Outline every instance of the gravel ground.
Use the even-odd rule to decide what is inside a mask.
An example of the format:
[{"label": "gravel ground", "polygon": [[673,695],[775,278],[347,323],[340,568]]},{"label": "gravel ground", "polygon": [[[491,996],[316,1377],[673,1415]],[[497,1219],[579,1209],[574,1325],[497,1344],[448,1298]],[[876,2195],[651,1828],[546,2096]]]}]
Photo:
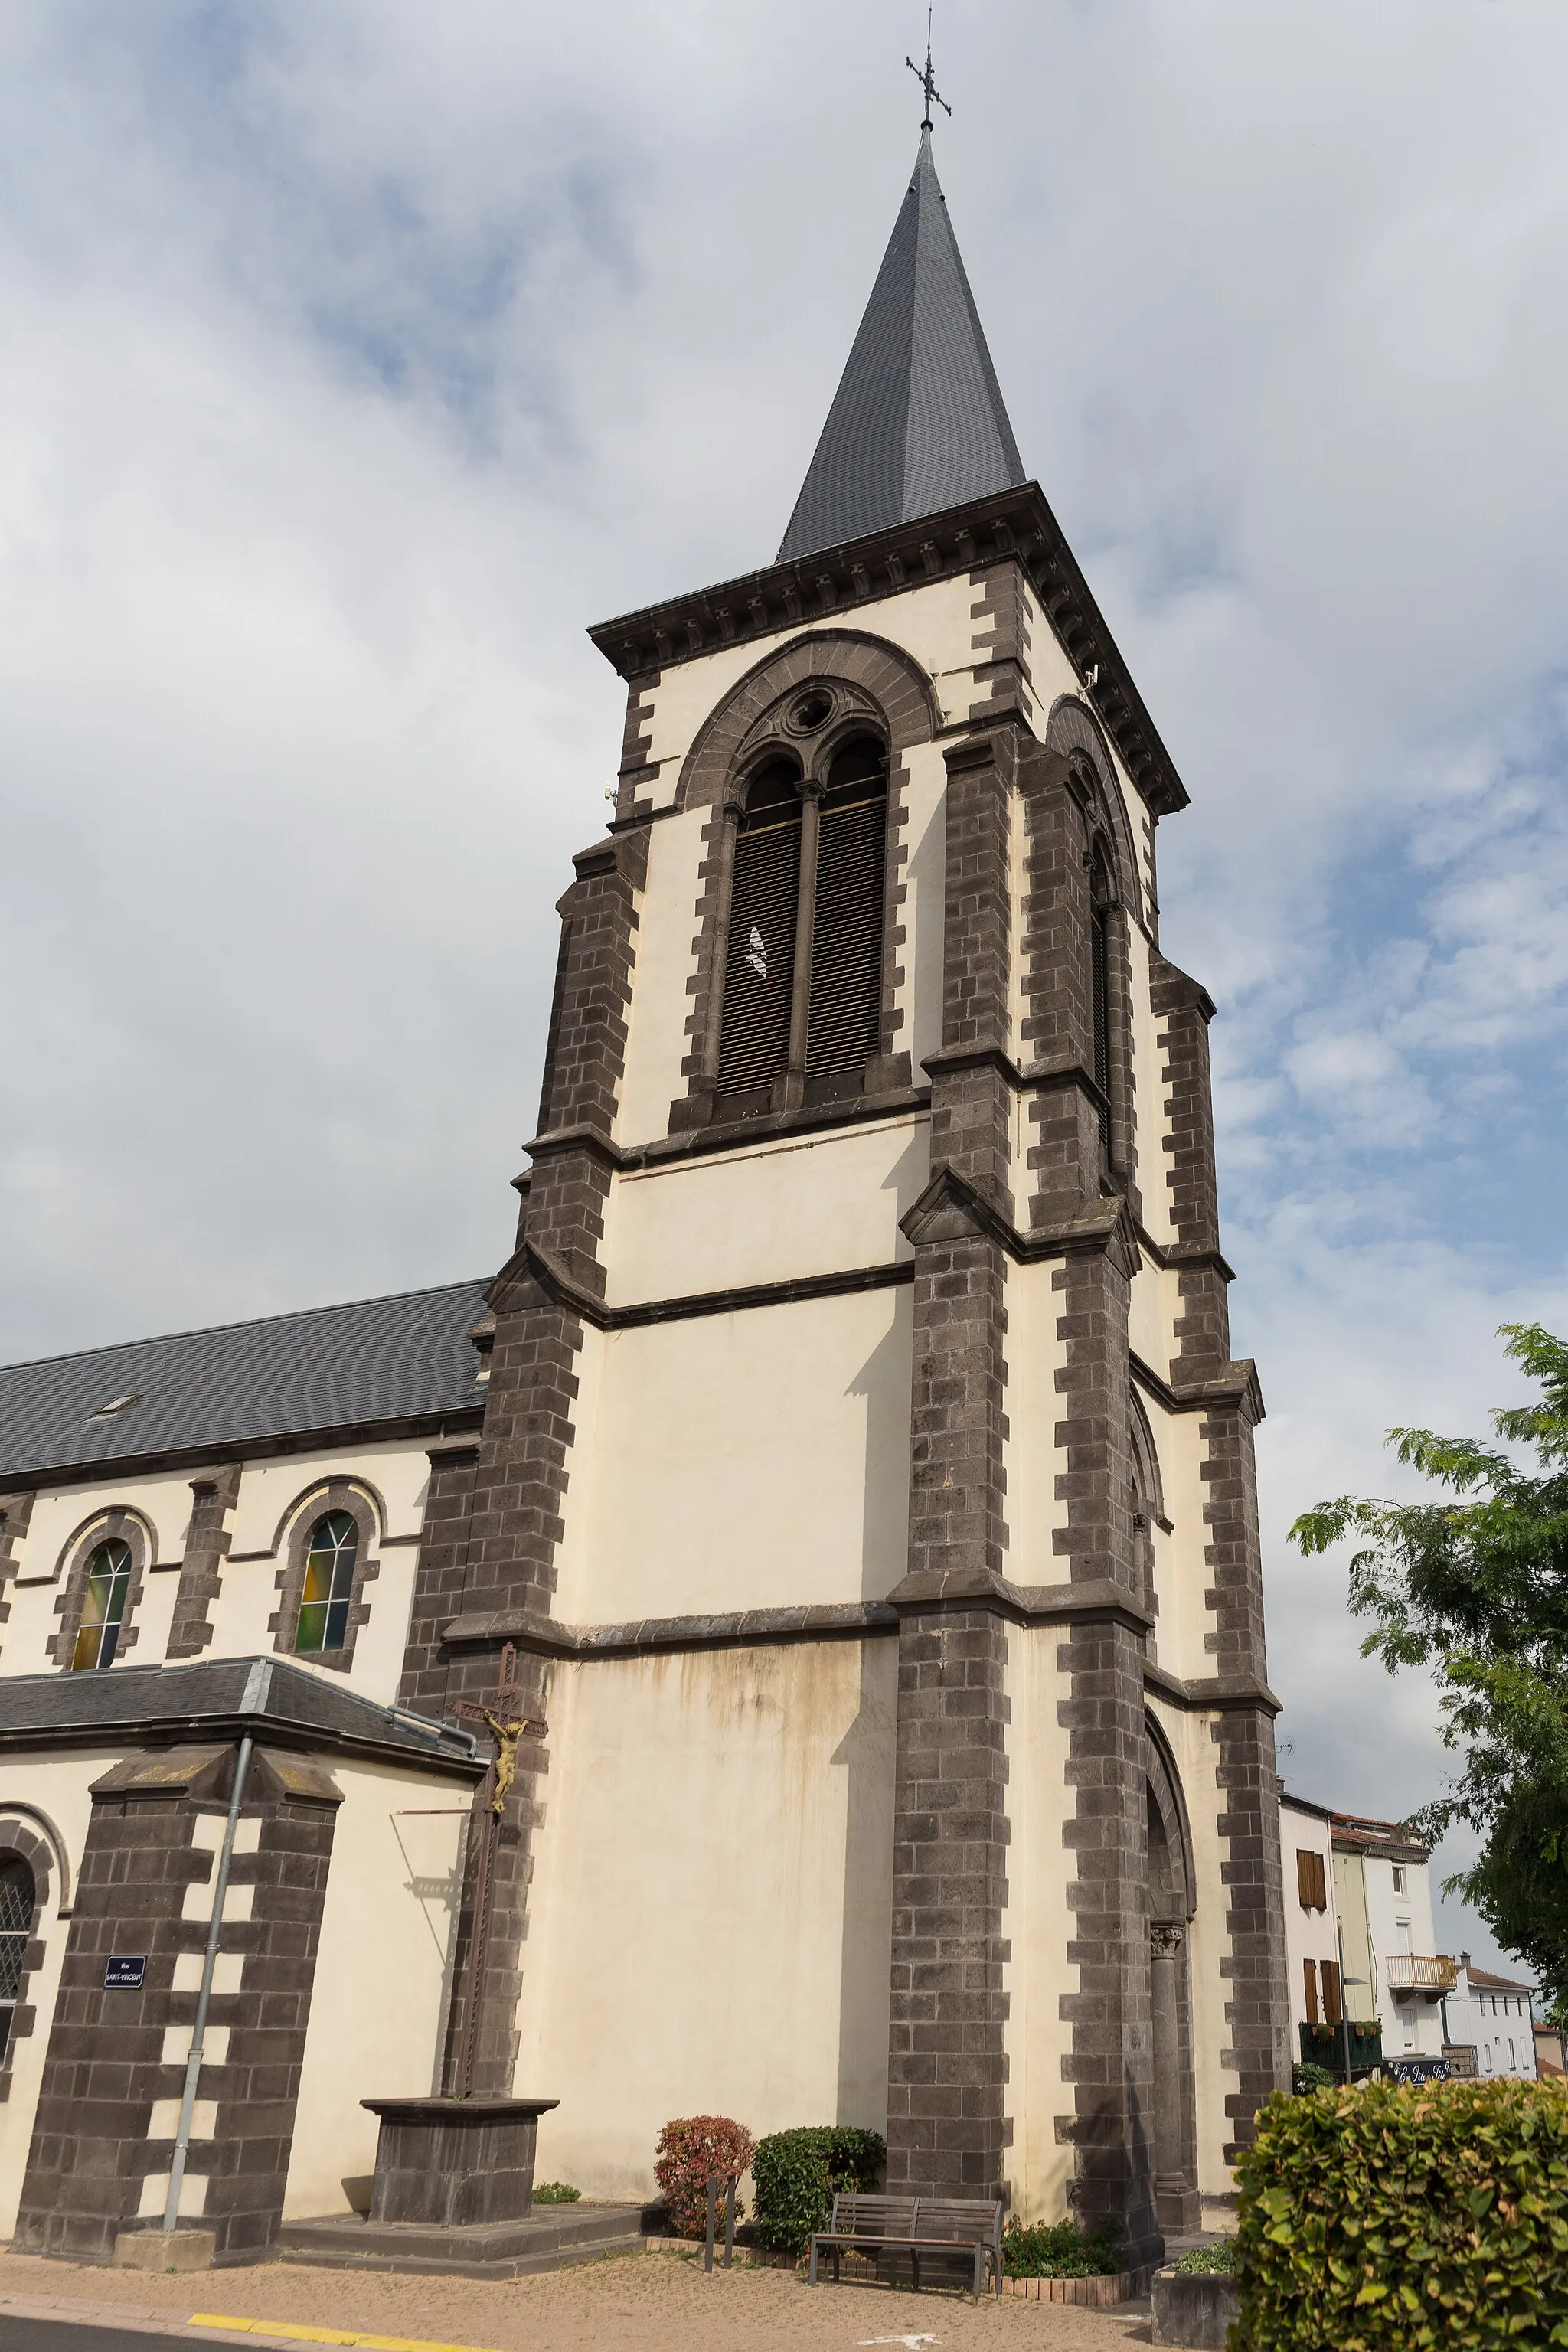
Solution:
[{"label": "gravel ground", "polygon": [[487,2352],[761,2352],[775,2346],[797,2352],[851,2352],[862,2345],[911,2343],[911,2352],[1105,2352],[1149,2339],[1147,2317],[1004,2298],[973,2305],[965,2295],[845,2284],[811,2290],[788,2272],[745,2268],[705,2277],[699,2262],[663,2253],[619,2257],[510,2283],[358,2273],[271,2263],[173,2278],[5,2254],[0,2257],[0,2313],[10,2301],[86,2321],[164,2320],[181,2326],[196,2311],[485,2347]]}]

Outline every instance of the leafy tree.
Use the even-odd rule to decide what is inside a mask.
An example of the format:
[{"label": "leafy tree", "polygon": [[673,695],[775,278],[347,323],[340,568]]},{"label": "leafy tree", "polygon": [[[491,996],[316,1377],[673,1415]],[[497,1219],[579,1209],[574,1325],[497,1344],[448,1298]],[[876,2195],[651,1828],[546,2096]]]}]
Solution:
[{"label": "leafy tree", "polygon": [[1432,1843],[1458,1822],[1479,1832],[1484,1843],[1475,1868],[1447,1882],[1540,1976],[1551,2011],[1568,2012],[1568,1345],[1538,1325],[1503,1325],[1508,1352],[1542,1389],[1542,1402],[1493,1412],[1496,1438],[1535,1452],[1537,1468],[1528,1473],[1496,1444],[1402,1427],[1386,1433],[1399,1457],[1447,1494],[1408,1506],[1347,1496],[1321,1504],[1297,1519],[1290,1536],[1309,1556],[1352,1538],[1350,1606],[1373,1622],[1362,1654],[1380,1656],[1390,1672],[1407,1665],[1429,1665],[1441,1685],[1445,1742],[1464,1759],[1447,1793],[1413,1818],[1416,1832]]}]

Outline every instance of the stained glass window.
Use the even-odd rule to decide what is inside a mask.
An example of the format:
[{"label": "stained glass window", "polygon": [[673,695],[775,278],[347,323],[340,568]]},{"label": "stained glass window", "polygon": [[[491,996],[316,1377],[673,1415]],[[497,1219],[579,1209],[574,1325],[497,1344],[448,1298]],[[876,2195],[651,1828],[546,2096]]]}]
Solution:
[{"label": "stained glass window", "polygon": [[311,1531],[295,1643],[297,1653],[310,1654],[342,1650],[345,1646],[357,1549],[357,1528],[353,1515],[338,1509],[320,1517]]},{"label": "stained glass window", "polygon": [[93,1553],[88,1573],[82,1614],[71,1662],[72,1670],[107,1669],[113,1662],[122,1632],[131,1580],[132,1559],[130,1549],[122,1540],[111,1539],[100,1545]]},{"label": "stained glass window", "polygon": [[18,1857],[9,1856],[0,1861],[0,2062],[4,2061],[9,2047],[16,2001],[19,1996],[36,1906],[35,1882],[27,1864]]}]

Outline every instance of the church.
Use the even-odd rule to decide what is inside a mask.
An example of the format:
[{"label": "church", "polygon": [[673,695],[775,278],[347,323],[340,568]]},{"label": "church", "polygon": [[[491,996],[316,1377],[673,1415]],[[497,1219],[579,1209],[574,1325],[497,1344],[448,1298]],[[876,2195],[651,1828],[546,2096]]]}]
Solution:
[{"label": "church", "polygon": [[652,2194],[654,2143],[667,2117],[722,2113],[756,2133],[837,2120],[885,2133],[889,2190],[1004,2199],[1019,2215],[1113,2228],[1136,2270],[1227,2191],[1259,2103],[1289,2080],[1285,1916],[1252,1444],[1263,1405],[1252,1363],[1232,1360],[1216,1193],[1205,988],[1162,954],[1156,835],[1189,796],[1040,488],[1026,475],[936,174],[929,119],[879,275],[776,558],[758,570],[592,628],[626,697],[615,815],[565,886],[544,1070],[512,1254],[492,1277],[0,1370],[0,2231],[21,2250],[110,2263],[141,2233],[191,2231],[218,2264],[255,2259],[367,2209],[385,2104],[535,2102],[538,2172],[624,2210]]}]

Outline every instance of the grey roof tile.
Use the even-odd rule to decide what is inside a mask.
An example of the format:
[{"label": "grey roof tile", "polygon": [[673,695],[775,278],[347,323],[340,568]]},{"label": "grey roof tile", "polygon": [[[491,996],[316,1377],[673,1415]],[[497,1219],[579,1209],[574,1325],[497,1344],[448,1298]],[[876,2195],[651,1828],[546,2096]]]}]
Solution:
[{"label": "grey roof tile", "polygon": [[244,1657],[142,1667],[117,1666],[107,1671],[0,1677],[0,1745],[16,1747],[37,1738],[67,1744],[120,1732],[180,1737],[241,1726],[268,1736],[380,1749],[468,1764],[475,1747],[470,1733],[386,1706],[280,1657]]},{"label": "grey roof tile", "polygon": [[[220,1446],[334,1428],[439,1415],[477,1404],[484,1393],[474,1386],[479,1361],[466,1334],[486,1312],[482,1281],[471,1282],[173,1336],[0,1369],[0,1476]],[[130,1396],[136,1401],[106,1418],[95,1417],[114,1399]]]},{"label": "grey roof tile", "polygon": [[848,360],[777,557],[784,562],[1024,483],[1024,470],[935,172],[929,131],[922,131],[917,163]]}]

